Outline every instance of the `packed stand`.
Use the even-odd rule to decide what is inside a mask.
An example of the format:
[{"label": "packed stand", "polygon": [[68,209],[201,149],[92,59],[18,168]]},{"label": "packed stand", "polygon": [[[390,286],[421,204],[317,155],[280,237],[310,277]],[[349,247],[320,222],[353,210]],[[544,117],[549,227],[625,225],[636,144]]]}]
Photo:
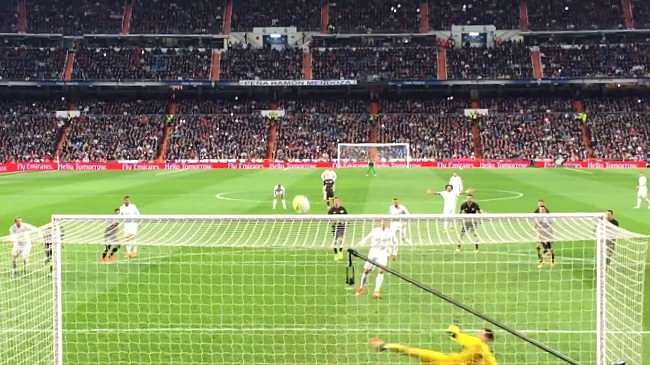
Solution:
[{"label": "packed stand", "polygon": [[300,31],[316,31],[320,29],[321,0],[248,0],[246,1],[234,1],[233,5],[232,24],[234,30],[239,32],[252,31],[253,27],[282,27],[295,26]]},{"label": "packed stand", "polygon": [[41,115],[2,115],[0,118],[0,162],[15,161],[50,161],[55,159],[57,136],[62,123],[51,116]]},{"label": "packed stand", "polygon": [[650,113],[614,113],[599,113],[594,115],[589,121],[589,126],[592,138],[592,146],[595,158],[600,158],[618,160],[646,160],[650,155],[650,122]]},{"label": "packed stand", "polygon": [[465,0],[461,1],[447,0],[441,1],[437,0],[435,1],[429,1],[429,17],[432,30],[450,30],[453,25],[495,25],[497,29],[519,29],[519,0]]},{"label": "packed stand", "polygon": [[613,44],[573,46],[546,46],[540,47],[542,58],[544,77],[553,79],[566,78],[589,78],[612,77],[645,77],[650,76],[650,54],[647,50],[650,42],[641,43]]},{"label": "packed stand", "polygon": [[78,108],[83,114],[92,115],[160,115],[165,112],[167,102],[159,99],[147,99],[145,100],[128,98],[130,99],[96,100],[81,100],[78,104]]},{"label": "packed stand", "polygon": [[96,116],[83,116],[72,121],[64,151],[61,158],[68,161],[100,161],[123,160],[150,160],[155,159],[162,136],[163,126],[161,117],[125,115],[100,115]]},{"label": "packed stand", "polygon": [[0,1],[0,14],[4,14],[0,18],[0,33],[16,33],[17,15],[16,8],[17,10],[17,5],[15,0],[8,0],[4,1]]},{"label": "packed stand", "polygon": [[131,33],[138,34],[217,34],[222,32],[224,9],[225,1],[209,0],[137,0],[134,5]]},{"label": "packed stand", "polygon": [[624,27],[624,17],[620,0],[595,0],[591,1],[577,0],[545,0],[543,1],[528,1],[528,17],[530,21],[530,28],[533,30],[586,30],[609,29],[620,29]]},{"label": "packed stand", "polygon": [[343,48],[321,49],[312,49],[314,79],[345,79],[368,80],[415,80],[438,79],[436,70],[437,62],[436,47],[373,48],[356,48],[347,47]]},{"label": "packed stand", "polygon": [[650,99],[646,96],[630,96],[626,97],[609,97],[589,98],[585,99],[585,103],[589,117],[588,124],[591,133],[592,145],[594,152],[594,157],[599,158],[623,160],[644,160],[650,157],[650,122]]},{"label": "packed stand", "polygon": [[22,81],[45,80],[53,80],[60,79],[61,73],[64,65],[66,53],[66,49],[24,48],[0,48],[0,80],[18,80]]},{"label": "packed stand", "polygon": [[448,78],[465,80],[470,79],[532,79],[532,68],[529,48],[521,42],[509,41],[496,45],[492,48],[472,47],[454,48],[447,51]]},{"label": "packed stand", "polygon": [[336,33],[418,33],[420,18],[419,0],[393,0],[389,1],[383,0],[370,0],[360,3],[355,1],[343,0],[338,1],[330,1],[330,32]]},{"label": "packed stand", "polygon": [[410,143],[411,153],[411,158],[420,159],[433,159],[470,158],[474,156],[470,122],[462,114],[452,115],[409,113],[397,113],[393,114],[382,114],[379,120],[380,134],[380,143]]},{"label": "packed stand", "polygon": [[365,98],[356,98],[351,96],[349,97],[303,97],[299,99],[294,99],[278,100],[279,107],[284,109],[289,113],[310,113],[333,114],[360,114],[367,113],[369,101]]},{"label": "packed stand", "polygon": [[650,28],[650,3],[646,0],[632,0],[632,8],[635,28],[640,29],[646,29]]},{"label": "packed stand", "polygon": [[462,110],[468,106],[468,100],[461,97],[448,96],[450,97],[431,97],[427,98],[409,97],[389,98],[380,100],[381,109],[382,113],[426,113],[443,115],[448,114],[462,113]]},{"label": "packed stand", "polygon": [[514,96],[492,97],[487,96],[480,98],[480,107],[489,110],[489,113],[510,113],[508,114],[518,113],[522,114],[529,113],[549,113],[556,112],[573,113],[574,109],[571,98],[563,97],[544,96],[540,97],[520,97]]},{"label": "packed stand", "polygon": [[281,50],[271,49],[267,48],[263,49],[255,49],[247,47],[236,46],[228,49],[221,57],[221,80],[248,80],[263,79],[268,80],[272,79],[277,80],[295,80],[302,79],[303,63],[303,54],[301,49],[295,49],[289,48]]},{"label": "packed stand", "polygon": [[260,115],[246,114],[222,114],[220,115],[185,116],[176,121],[170,136],[167,158],[171,160],[206,160],[229,159],[261,159],[265,157],[267,146],[268,124]]},{"label": "packed stand", "polygon": [[75,65],[73,75],[73,79],[94,80],[208,80],[211,58],[211,51],[199,49],[152,49],[130,48],[123,49],[111,48],[98,48],[94,49],[82,48],[76,53]]},{"label": "packed stand", "polygon": [[40,0],[36,1],[28,0],[27,5],[28,32],[33,33],[51,33],[68,35],[93,34],[118,34],[121,30],[121,25],[124,12],[124,1],[110,0]]},{"label": "packed stand", "polygon": [[282,119],[279,125],[276,158],[282,160],[300,160],[317,159],[328,160],[336,158],[338,143],[362,143],[367,142],[369,130],[372,122],[367,114],[328,114],[298,113]]},{"label": "packed stand", "polygon": [[563,158],[568,159],[583,159],[587,156],[582,145],[580,124],[573,113],[497,113],[481,118],[480,122],[483,159],[521,159],[526,160]]},{"label": "packed stand", "polygon": [[214,114],[248,114],[257,110],[270,109],[270,102],[263,100],[258,100],[253,98],[238,96],[229,96],[225,98],[218,97],[208,98],[194,98],[178,100],[178,113],[182,115],[189,114],[199,115]]},{"label": "packed stand", "polygon": [[37,115],[52,114],[56,111],[65,109],[66,98],[62,97],[61,98],[49,99],[32,99],[28,100],[22,99],[18,99],[0,98],[0,115],[4,116],[15,115]]}]

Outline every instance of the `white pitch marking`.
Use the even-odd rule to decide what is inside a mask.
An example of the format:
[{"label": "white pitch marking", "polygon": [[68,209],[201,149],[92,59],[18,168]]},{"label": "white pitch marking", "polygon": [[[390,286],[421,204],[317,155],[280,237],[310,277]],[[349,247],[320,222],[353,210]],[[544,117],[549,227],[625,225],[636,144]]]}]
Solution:
[{"label": "white pitch marking", "polygon": [[564,168],[565,170],[572,171],[585,174],[593,175],[593,172],[588,170],[582,169],[568,168]]},{"label": "white pitch marking", "polygon": [[480,199],[481,202],[490,201],[512,200],[514,200],[519,199],[523,197],[524,197],[524,193],[519,192],[515,191],[503,190],[493,190],[488,189],[482,191],[492,191],[506,193],[512,194],[512,196],[504,197],[482,199]]},{"label": "white pitch marking", "polygon": [[269,203],[273,200],[270,199],[267,201],[268,200],[256,200],[248,199],[232,198],[227,196],[227,195],[231,195],[237,193],[235,192],[223,192],[215,195],[216,199],[220,200],[233,201],[240,201],[258,203]]}]

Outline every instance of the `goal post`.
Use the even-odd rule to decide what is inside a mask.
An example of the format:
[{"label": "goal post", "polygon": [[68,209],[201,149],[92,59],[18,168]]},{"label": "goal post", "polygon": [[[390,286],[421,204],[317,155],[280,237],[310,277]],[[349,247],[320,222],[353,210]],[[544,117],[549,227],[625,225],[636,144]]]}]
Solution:
[{"label": "goal post", "polygon": [[[629,365],[642,365],[643,288],[648,237],[609,225],[601,214],[569,214],[483,214],[471,217],[410,214],[406,216],[358,215],[339,216],[315,215],[233,215],[221,216],[157,215],[134,217],[111,215],[53,216],[51,224],[42,229],[53,232],[53,269],[45,268],[36,248],[40,238],[35,234],[33,256],[26,276],[0,278],[0,335],[0,363],[8,358],[12,364],[110,363],[265,364],[408,364],[397,354],[371,352],[367,343],[372,338],[449,353],[458,350],[444,332],[448,325],[457,324],[467,333],[488,326],[496,332],[492,348],[500,364],[561,365],[559,358],[531,344],[535,342],[582,365],[609,365],[621,359]],[[400,230],[397,259],[388,261],[387,268],[422,284],[420,288],[390,273],[385,275],[379,301],[366,294],[358,296],[348,282],[358,286],[365,262],[355,258],[351,271],[347,262],[333,261],[332,246],[336,226],[345,226],[344,245],[365,257],[369,251],[369,243],[363,239],[382,222]],[[97,263],[105,244],[106,228],[117,222],[120,248],[117,263],[106,265]],[[552,242],[556,264],[539,267],[535,248],[540,240]],[[139,245],[140,257],[129,260],[123,257],[126,242]],[[462,305],[458,306],[433,295],[422,287],[431,288]],[[129,242],[123,227],[137,225],[135,240]],[[369,291],[376,285],[377,269],[370,274]],[[0,245],[1,254],[8,254],[7,245]],[[486,318],[505,324],[503,329]],[[476,243],[480,253],[472,252]]]},{"label": "goal post", "polygon": [[336,164],[338,168],[347,167],[359,167],[366,166],[369,160],[373,160],[378,167],[410,167],[411,158],[410,155],[410,143],[339,143],[337,149],[337,157]]}]

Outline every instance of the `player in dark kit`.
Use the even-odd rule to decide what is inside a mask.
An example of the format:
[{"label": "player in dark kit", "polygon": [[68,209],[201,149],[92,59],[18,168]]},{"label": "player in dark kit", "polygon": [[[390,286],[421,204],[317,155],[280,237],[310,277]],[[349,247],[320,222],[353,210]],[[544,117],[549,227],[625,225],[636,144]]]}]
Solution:
[{"label": "player in dark kit", "polygon": [[[332,228],[332,234],[334,238],[334,258],[336,262],[344,259],[343,251],[343,244],[346,227],[346,223],[341,221],[332,223],[331,230]],[[333,215],[348,214],[347,210],[342,206],[339,198],[334,196],[331,208],[328,210],[328,214]]]},{"label": "player in dark kit", "polygon": [[[115,253],[119,250],[120,246],[118,243],[118,236],[119,222],[113,222],[106,227],[104,233],[105,248],[102,254],[101,263],[107,264],[114,263],[116,259]],[[115,215],[120,213],[120,209],[115,209],[114,211]]]},{"label": "player in dark kit", "polygon": [[[609,265],[614,254],[616,246],[616,239],[611,237],[607,237],[606,242],[607,249],[607,253],[606,264]],[[613,210],[609,209],[611,210],[607,210],[607,215],[606,217],[607,221],[617,227],[619,226],[619,222],[615,219]]]},{"label": "player in dark kit", "polygon": [[[538,244],[536,248],[539,262],[537,267],[542,268],[544,264],[544,257],[550,255],[551,257],[551,266],[555,265],[555,254],[552,245],[552,238],[553,232],[551,222],[545,219],[540,219],[535,221],[535,225],[539,238]],[[542,201],[538,201],[538,207],[534,212],[540,214],[545,214],[549,213]]]},{"label": "player in dark kit", "polygon": [[[460,214],[480,214],[481,212],[479,204],[473,200],[473,194],[467,194],[465,203],[463,202],[460,208]],[[471,233],[475,238],[479,238],[478,237],[475,230],[476,230],[478,223],[473,219],[465,219],[463,222],[463,226],[461,230],[460,238],[462,240],[466,233]],[[478,252],[479,248],[479,244],[475,242],[475,252]],[[460,251],[461,245],[459,242],[457,249]]]},{"label": "player in dark kit", "polygon": [[329,208],[332,204],[332,200],[334,199],[335,189],[335,181],[331,179],[327,179],[323,181],[323,198]]}]

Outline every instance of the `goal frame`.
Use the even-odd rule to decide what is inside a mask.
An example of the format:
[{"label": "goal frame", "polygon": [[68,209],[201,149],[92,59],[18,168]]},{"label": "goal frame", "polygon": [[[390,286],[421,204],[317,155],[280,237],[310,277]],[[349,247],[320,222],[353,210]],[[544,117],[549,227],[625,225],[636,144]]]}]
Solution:
[{"label": "goal frame", "polygon": [[[283,216],[271,215],[145,215],[134,217],[127,217],[111,215],[52,215],[50,225],[52,236],[52,283],[53,305],[53,342],[52,346],[54,365],[63,365],[64,352],[63,333],[63,289],[62,274],[63,266],[62,254],[63,240],[60,222],[81,221],[94,222],[111,221],[130,222],[135,221],[140,223],[167,220],[189,220],[206,222],[218,220],[248,220],[254,222],[275,222],[279,220],[290,222],[312,221],[317,220],[328,222],[339,221],[394,220],[396,216],[381,214],[360,214],[344,216],[319,215],[287,215]],[[600,213],[553,213],[546,216],[557,218],[591,218],[599,220],[594,234],[595,250],[595,281],[596,301],[595,315],[596,365],[608,365],[607,360],[607,288],[606,284],[608,251],[607,244],[607,226],[608,222],[605,215]],[[467,219],[466,215],[457,214],[449,216],[438,214],[412,214],[399,219],[404,220],[430,219],[436,221]],[[528,218],[532,219],[539,218],[539,214],[531,213],[499,214],[488,213],[479,215],[481,219],[517,218],[522,219]],[[635,239],[647,239],[647,236],[639,235]],[[510,241],[503,241],[506,245]]]},{"label": "goal frame", "polygon": [[[352,160],[352,164],[345,164],[342,162],[350,159],[341,158],[342,147],[367,147],[370,151],[372,148],[385,147],[406,147],[405,167],[410,168],[411,159],[410,152],[410,143],[339,143],[337,146],[337,153],[336,166],[337,168],[348,167],[355,167],[355,163],[365,164],[366,161],[362,161]],[[385,165],[380,161],[375,161],[375,164],[380,166]],[[391,166],[392,167],[399,167],[397,166]]]}]

